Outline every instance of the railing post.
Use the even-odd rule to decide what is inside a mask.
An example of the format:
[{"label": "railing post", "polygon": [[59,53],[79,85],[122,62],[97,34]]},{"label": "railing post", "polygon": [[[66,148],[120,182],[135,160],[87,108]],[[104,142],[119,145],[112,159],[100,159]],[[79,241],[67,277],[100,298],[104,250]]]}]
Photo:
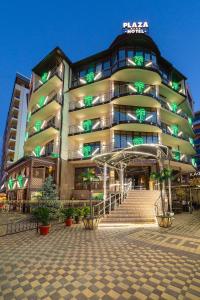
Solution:
[{"label": "railing post", "polygon": [[109,215],[111,211],[111,193],[109,196]]},{"label": "railing post", "polygon": [[105,162],[104,166],[103,179],[103,187],[104,193],[103,197],[104,196],[103,198],[104,202],[103,214],[105,217],[105,207],[107,195],[107,185],[106,187],[107,181],[107,165]]}]

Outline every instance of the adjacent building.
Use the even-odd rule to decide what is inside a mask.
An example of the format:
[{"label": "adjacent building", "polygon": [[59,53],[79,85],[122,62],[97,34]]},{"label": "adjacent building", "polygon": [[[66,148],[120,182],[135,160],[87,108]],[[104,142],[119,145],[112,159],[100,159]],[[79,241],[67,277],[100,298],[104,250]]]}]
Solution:
[{"label": "adjacent building", "polygon": [[24,143],[26,127],[27,110],[28,104],[29,89],[30,79],[18,73],[17,74],[14,83],[12,95],[8,112],[4,133],[3,141],[1,165],[1,176],[3,177],[6,169],[12,165],[13,163],[17,161],[24,156]]},{"label": "adjacent building", "polygon": [[[193,111],[193,102],[186,84],[186,77],[161,55],[160,50],[151,37],[144,33],[123,33],[116,38],[107,49],[74,63],[73,64],[60,48],[56,48],[43,59],[37,66],[33,68],[29,103],[28,108],[23,158],[8,168],[7,184],[7,191],[10,199],[32,199],[36,196],[46,177],[50,174],[54,177],[61,199],[88,199],[90,187],[92,191],[92,197],[101,198],[103,188],[102,183],[102,171],[93,160],[94,156],[101,153],[116,152],[136,144],[161,144],[169,147],[171,154],[170,167],[177,173],[185,173],[194,171],[196,166],[194,143],[194,134],[192,125]],[[135,186],[149,190],[150,174],[155,167],[145,160],[141,160],[131,164],[127,167],[125,177],[133,180]],[[110,170],[108,176],[108,190],[112,188],[119,180],[117,172]],[[83,176],[88,170],[97,176],[90,186],[85,181]]]},{"label": "adjacent building", "polygon": [[200,111],[196,111],[198,112],[195,112],[194,117],[193,126],[195,135],[194,144],[195,142],[196,155],[195,155],[197,166],[198,171],[200,167]]}]

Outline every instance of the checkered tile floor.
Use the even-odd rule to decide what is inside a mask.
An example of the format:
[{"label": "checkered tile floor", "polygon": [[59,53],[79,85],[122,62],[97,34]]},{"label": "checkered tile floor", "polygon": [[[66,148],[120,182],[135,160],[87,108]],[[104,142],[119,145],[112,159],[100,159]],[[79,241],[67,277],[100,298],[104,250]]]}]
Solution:
[{"label": "checkered tile floor", "polygon": [[0,299],[4,300],[25,299],[53,299],[58,300],[63,299],[94,300],[101,299],[105,300],[116,299],[164,299],[168,300],[175,299],[200,299],[200,212],[192,215],[187,214],[178,216],[172,229],[127,227],[123,228],[101,228],[95,231],[85,231],[79,224],[69,228],[59,225],[53,228],[50,235],[43,237],[32,231],[0,238]]}]

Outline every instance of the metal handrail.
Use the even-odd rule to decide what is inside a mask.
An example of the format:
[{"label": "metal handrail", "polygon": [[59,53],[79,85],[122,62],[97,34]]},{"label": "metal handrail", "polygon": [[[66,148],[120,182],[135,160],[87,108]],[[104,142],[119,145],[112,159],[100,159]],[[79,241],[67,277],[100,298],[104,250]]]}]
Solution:
[{"label": "metal handrail", "polygon": [[[127,187],[121,192],[113,194],[111,194],[104,200],[93,206],[93,216],[103,217],[106,213],[110,213],[112,210],[116,210],[114,209],[123,202],[125,201],[128,191],[131,189],[132,185],[132,181],[131,181],[124,185]],[[97,214],[96,212],[97,209]]]},{"label": "metal handrail", "polygon": [[155,214],[155,216],[157,216],[159,211],[159,207],[158,209],[159,203],[158,205],[160,198],[161,200],[161,192],[159,196],[157,199],[154,204]]}]

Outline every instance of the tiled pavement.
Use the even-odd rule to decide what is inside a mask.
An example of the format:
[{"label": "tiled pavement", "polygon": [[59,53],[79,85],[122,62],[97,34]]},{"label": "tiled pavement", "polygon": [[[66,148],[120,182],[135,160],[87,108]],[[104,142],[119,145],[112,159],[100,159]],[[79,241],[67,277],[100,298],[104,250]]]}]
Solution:
[{"label": "tiled pavement", "polygon": [[175,299],[200,299],[200,212],[192,215],[187,214],[178,216],[172,228],[167,230],[166,229],[129,227],[121,228],[101,228],[96,231],[86,231],[77,224],[70,228],[59,225],[53,228],[50,235],[43,237],[38,235],[35,231],[27,232],[0,238],[0,299],[34,299],[76,299],[80,300],[89,299],[93,300],[100,299],[108,300],[113,299],[164,299],[168,300]]}]

